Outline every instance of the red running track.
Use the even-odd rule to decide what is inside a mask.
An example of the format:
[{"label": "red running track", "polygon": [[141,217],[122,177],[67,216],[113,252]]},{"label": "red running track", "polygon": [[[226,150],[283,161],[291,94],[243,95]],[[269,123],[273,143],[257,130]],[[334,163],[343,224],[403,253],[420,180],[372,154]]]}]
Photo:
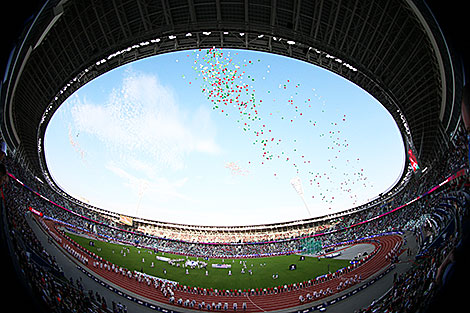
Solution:
[{"label": "red running track", "polygon": [[[238,307],[238,311],[242,311],[242,302],[247,304],[246,312],[257,312],[270,311],[295,307],[305,303],[317,301],[325,297],[330,296],[338,291],[342,291],[343,289],[337,290],[339,283],[354,278],[357,274],[363,281],[391,264],[386,256],[397,244],[401,245],[402,241],[402,237],[398,235],[384,235],[373,239],[376,241],[366,241],[376,246],[375,254],[361,265],[343,274],[325,281],[300,288],[291,288],[291,290],[269,294],[252,294],[227,295],[203,294],[175,289],[173,289],[174,293],[175,301],[181,298],[185,301],[187,299],[196,301],[197,305],[193,308],[197,310],[198,304],[204,301],[206,305],[214,303],[228,303],[228,310],[233,312],[233,303],[237,303]],[[75,251],[88,258],[89,262],[81,265],[96,276],[114,284],[123,290],[137,295],[148,302],[158,302],[167,306],[170,305],[168,297],[165,297],[159,288],[155,288],[152,284],[148,285],[144,282],[138,282],[136,278],[131,278],[107,269],[93,266],[93,259],[84,251],[74,246]],[[66,242],[69,246],[73,245],[56,228],[55,222],[42,220],[46,223],[49,232],[54,233],[53,237],[57,240],[56,236],[62,239],[62,243],[57,242],[63,246]],[[328,287],[333,293],[323,295],[302,303],[298,300],[300,295],[306,298],[307,293],[314,294],[314,292],[325,291]],[[189,309],[186,307],[174,304],[175,310]],[[360,282],[349,284],[347,288],[349,288]]]}]

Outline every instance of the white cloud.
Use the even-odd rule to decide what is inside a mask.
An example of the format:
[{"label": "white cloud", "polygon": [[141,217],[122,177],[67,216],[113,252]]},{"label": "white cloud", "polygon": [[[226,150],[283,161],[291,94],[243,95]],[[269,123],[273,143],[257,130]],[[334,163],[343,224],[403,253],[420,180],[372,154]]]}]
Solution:
[{"label": "white cloud", "polygon": [[171,181],[164,177],[160,177],[150,180],[138,177],[121,168],[113,162],[109,162],[106,166],[107,169],[122,179],[123,182],[130,192],[139,196],[147,195],[153,199],[164,202],[174,199],[181,199],[189,201],[193,201],[182,193],[178,192],[178,188],[182,187],[190,180],[186,177]]},{"label": "white cloud", "polygon": [[127,165],[130,170],[134,170],[141,173],[145,173],[148,177],[153,177],[158,174],[157,173],[157,169],[152,163],[130,156],[126,158],[123,164]]},{"label": "white cloud", "polygon": [[105,145],[124,159],[133,160],[131,166],[143,168],[148,167],[142,159],[152,160],[152,167],[161,166],[176,170],[183,169],[185,165],[185,156],[189,153],[219,154],[221,150],[215,140],[216,130],[207,108],[200,106],[193,111],[179,107],[172,89],[161,84],[156,76],[147,74],[128,72],[120,88],[113,90],[107,103],[103,105],[95,104],[85,100],[77,99],[71,110],[74,126],[80,131],[94,136]]}]

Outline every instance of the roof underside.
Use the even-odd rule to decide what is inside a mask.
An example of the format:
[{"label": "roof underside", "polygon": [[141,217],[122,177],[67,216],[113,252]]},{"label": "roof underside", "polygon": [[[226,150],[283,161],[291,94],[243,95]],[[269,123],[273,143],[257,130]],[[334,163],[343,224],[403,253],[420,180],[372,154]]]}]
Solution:
[{"label": "roof underside", "polygon": [[[363,0],[350,1],[332,0],[305,1],[247,0],[139,0],[71,1],[49,1],[43,8],[16,52],[16,58],[9,70],[9,79],[2,90],[3,112],[2,131],[10,145],[14,147],[20,157],[36,176],[43,178],[44,156],[42,142],[47,124],[55,110],[73,91],[94,78],[118,66],[144,57],[178,50],[211,47],[225,47],[257,50],[286,55],[318,65],[336,73],[355,83],[370,93],[387,108],[397,122],[405,141],[410,141],[421,163],[425,165],[430,163],[445,145],[458,122],[460,110],[453,102],[460,97],[461,73],[456,68],[436,25],[420,1],[403,0],[385,1]],[[409,128],[402,121],[404,117]]]}]

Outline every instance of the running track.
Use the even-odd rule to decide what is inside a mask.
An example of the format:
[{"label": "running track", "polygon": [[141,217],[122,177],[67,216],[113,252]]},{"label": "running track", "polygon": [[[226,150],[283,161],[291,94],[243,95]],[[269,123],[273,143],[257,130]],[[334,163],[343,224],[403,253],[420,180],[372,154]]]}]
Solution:
[{"label": "running track", "polygon": [[[173,289],[175,294],[175,301],[181,298],[185,301],[187,299],[194,300],[198,303],[204,301],[206,305],[213,302],[218,303],[228,303],[228,311],[233,311],[233,303],[237,303],[238,307],[238,311],[242,311],[242,303],[246,301],[247,307],[246,312],[256,312],[271,311],[283,309],[292,308],[308,302],[300,303],[299,298],[301,294],[304,298],[308,292],[313,296],[314,291],[326,290],[328,288],[336,292],[338,284],[358,274],[364,280],[390,265],[390,261],[385,257],[397,244],[401,245],[402,241],[402,237],[398,235],[386,235],[386,236],[375,237],[375,241],[368,241],[376,246],[376,253],[364,263],[360,266],[346,273],[334,278],[306,287],[294,289],[277,293],[256,295],[247,294],[233,295],[219,295],[209,294],[205,295],[176,289]],[[149,287],[147,283],[139,282],[134,278],[129,278],[113,271],[98,267],[94,267],[92,258],[83,251],[74,247],[75,251],[90,259],[87,265],[82,263],[81,266],[87,268],[87,270],[97,277],[105,280],[129,292],[136,294],[144,300],[151,302],[156,301],[169,306],[169,299],[165,297],[158,287],[157,290],[151,283]],[[59,245],[64,246],[66,242],[70,246],[72,246],[69,241],[55,228],[56,224],[50,220],[43,220],[46,224],[49,232]],[[173,304],[175,310],[179,311],[190,308]],[[314,302],[327,296],[321,296],[323,297],[313,298],[310,302]],[[62,243],[57,242],[57,237],[62,238]],[[349,285],[348,288],[352,287],[354,285]],[[194,310],[197,310],[197,303]],[[40,221],[42,219],[35,217]]]}]

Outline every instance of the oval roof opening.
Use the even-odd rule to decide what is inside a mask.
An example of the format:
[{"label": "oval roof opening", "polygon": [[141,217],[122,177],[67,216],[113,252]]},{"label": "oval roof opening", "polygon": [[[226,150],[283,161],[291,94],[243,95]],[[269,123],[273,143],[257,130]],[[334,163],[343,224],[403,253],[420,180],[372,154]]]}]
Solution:
[{"label": "oval roof opening", "polygon": [[402,138],[395,122],[387,110],[367,92],[336,74],[297,60],[267,53],[225,49],[203,49],[175,52],[151,57],[122,66],[95,79],[78,90],[57,110],[47,128],[45,139],[45,153],[48,168],[56,183],[65,191],[78,199],[95,206],[123,214],[160,221],[196,225],[251,225],[290,221],[339,212],[368,202],[394,186],[403,173],[405,161],[405,151]]}]

